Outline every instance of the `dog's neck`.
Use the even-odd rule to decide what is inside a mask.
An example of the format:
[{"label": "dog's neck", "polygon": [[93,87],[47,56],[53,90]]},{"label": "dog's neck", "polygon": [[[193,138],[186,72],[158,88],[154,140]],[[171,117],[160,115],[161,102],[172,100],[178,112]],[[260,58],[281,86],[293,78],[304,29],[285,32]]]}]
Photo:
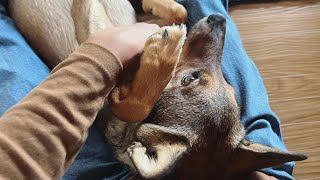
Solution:
[{"label": "dog's neck", "polygon": [[211,143],[207,148],[203,148],[193,149],[190,153],[190,155],[185,156],[182,160],[180,166],[178,166],[173,175],[170,175],[170,179],[202,179],[204,176],[207,179],[222,179],[229,179],[228,175],[229,175],[227,166],[232,162],[234,152],[231,148],[224,145],[218,145]]},{"label": "dog's neck", "polygon": [[223,133],[215,133],[210,137],[206,137],[202,139],[195,144],[193,146],[188,154],[182,158],[177,167],[173,172],[175,173],[170,175],[170,179],[198,179],[202,177],[206,177],[207,178],[212,177],[212,179],[230,179],[229,175],[230,175],[228,167],[233,161],[236,155],[235,149],[243,139],[245,135],[245,131],[241,123],[239,118],[235,119],[232,119],[231,122],[235,122],[231,128]]}]

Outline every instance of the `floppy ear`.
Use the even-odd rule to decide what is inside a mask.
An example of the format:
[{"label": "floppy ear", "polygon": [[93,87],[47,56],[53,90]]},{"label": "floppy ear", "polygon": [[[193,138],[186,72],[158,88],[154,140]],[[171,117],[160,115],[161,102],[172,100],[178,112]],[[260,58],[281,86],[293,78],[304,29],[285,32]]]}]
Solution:
[{"label": "floppy ear", "polygon": [[287,162],[294,161],[300,161],[304,160],[308,158],[305,154],[301,154],[292,152],[285,152],[269,147],[259,144],[253,143],[245,139],[241,141],[241,142],[236,149],[235,159],[230,167],[231,174],[242,174],[247,173],[263,168],[275,166],[280,165]]}]

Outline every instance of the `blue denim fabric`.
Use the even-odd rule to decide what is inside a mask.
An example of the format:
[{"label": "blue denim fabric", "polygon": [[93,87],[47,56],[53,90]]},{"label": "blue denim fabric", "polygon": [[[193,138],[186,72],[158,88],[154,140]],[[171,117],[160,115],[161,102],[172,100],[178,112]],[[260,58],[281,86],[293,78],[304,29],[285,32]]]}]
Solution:
[{"label": "blue denim fabric", "polygon": [[[223,14],[227,19],[227,27],[225,43],[222,66],[224,75],[228,82],[234,87],[238,102],[241,108],[241,119],[248,133],[247,138],[252,141],[280,149],[285,151],[286,149],[281,136],[280,123],[277,117],[270,108],[267,94],[259,73],[256,67],[243,48],[238,31],[234,23],[228,15],[225,7],[229,0],[178,0],[187,8],[189,15],[189,19],[188,28],[192,27],[198,20],[205,16],[215,13]],[[4,8],[0,4],[0,94],[1,98],[0,105],[0,116],[8,108],[16,103],[28,93],[28,92],[48,76],[49,70],[34,53],[14,27],[13,23],[6,15]],[[94,124],[90,129],[88,138],[77,157],[62,179],[66,180],[81,179],[126,179],[130,174],[128,167],[122,164],[115,159],[108,145],[104,141],[103,136]],[[293,179],[291,175],[294,163],[288,163],[277,167],[264,169],[263,172],[281,179]]]},{"label": "blue denim fabric", "polygon": [[0,116],[10,107],[15,104],[21,99],[35,87],[43,80],[48,76],[49,72],[48,68],[37,56],[28,45],[20,34],[15,27],[11,19],[7,15],[4,8],[0,3],[0,98]]}]

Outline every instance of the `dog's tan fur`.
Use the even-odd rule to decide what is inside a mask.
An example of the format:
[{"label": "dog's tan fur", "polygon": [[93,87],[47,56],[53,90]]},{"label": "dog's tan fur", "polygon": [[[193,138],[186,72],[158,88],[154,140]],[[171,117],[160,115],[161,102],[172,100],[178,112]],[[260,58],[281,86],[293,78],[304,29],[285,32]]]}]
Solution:
[{"label": "dog's tan fur", "polygon": [[183,6],[177,3],[176,3],[172,0],[143,0],[142,4],[144,12],[150,12],[154,15],[164,19],[166,19],[168,24],[186,22],[187,20],[187,12]]},{"label": "dog's tan fur", "polygon": [[[246,173],[262,168],[278,165],[289,161],[302,160],[307,157],[301,154],[282,152],[272,148],[249,142],[244,138],[245,132],[240,120],[240,113],[236,101],[233,89],[224,79],[221,68],[222,51],[224,43],[225,27],[225,20],[219,14],[201,20],[191,31],[186,41],[186,30],[184,26],[178,26],[164,27],[147,40],[140,64],[132,79],[124,78],[113,91],[110,96],[112,115],[104,117],[107,112],[107,105],[100,113],[100,124],[118,159],[130,166],[137,176],[141,176],[145,178],[192,179],[200,178],[205,179],[228,179],[235,175]],[[32,46],[50,67],[54,67],[76,49],[92,33],[113,26],[132,24],[137,21],[133,7],[125,0],[55,0],[31,0],[27,1],[9,0],[10,12],[20,30]],[[187,17],[185,9],[172,0],[142,0],[142,7],[145,11],[166,19],[168,22],[179,21],[186,21]],[[145,120],[138,123],[126,123],[119,120]]]},{"label": "dog's tan fur", "polygon": [[[37,53],[50,68],[52,68],[65,59],[78,48],[79,44],[85,40],[90,33],[112,26],[121,26],[133,24],[137,22],[137,15],[128,0],[9,0],[9,11],[17,26],[28,42]],[[159,17],[165,17],[168,22],[174,21],[179,22],[180,19],[186,20],[185,9],[172,0],[166,0],[166,4],[160,3],[155,3],[158,1],[148,0],[144,0],[143,4],[146,4],[148,11],[151,10],[161,9],[161,11],[156,11]],[[170,12],[176,12],[178,16],[172,15],[169,17],[166,15]],[[175,7],[179,7],[177,11]]]},{"label": "dog's tan fur", "polygon": [[[116,88],[112,94],[112,111],[114,115],[120,119],[137,121],[146,119],[158,99],[172,77],[177,63],[179,58],[180,52],[186,36],[186,27],[172,27],[175,28],[180,28],[183,30],[175,31],[171,31],[169,35],[166,29],[161,29],[148,39],[145,45],[144,52],[141,58],[140,67],[134,76],[135,76],[132,82],[127,86],[122,86],[121,89]],[[164,36],[169,36],[166,41],[163,41]]]},{"label": "dog's tan fur", "polygon": [[[79,44],[80,44],[87,40],[88,39],[88,35],[100,30],[105,29],[108,27],[113,27],[112,23],[108,17],[104,8],[103,5],[96,0],[76,0],[72,5],[71,12],[72,18],[74,22],[75,29],[77,29],[76,33],[76,37]],[[135,23],[135,20],[131,20],[132,22],[130,23]]]}]

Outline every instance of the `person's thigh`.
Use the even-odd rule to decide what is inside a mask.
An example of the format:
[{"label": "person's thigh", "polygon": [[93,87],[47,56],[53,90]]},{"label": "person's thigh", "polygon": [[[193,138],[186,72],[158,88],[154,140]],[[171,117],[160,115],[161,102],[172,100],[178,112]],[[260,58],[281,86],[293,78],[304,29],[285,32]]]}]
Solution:
[{"label": "person's thigh", "polygon": [[122,179],[126,179],[131,175],[129,168],[125,165],[117,160],[114,156],[111,150],[105,142],[104,137],[97,127],[94,125],[90,128],[88,138],[85,143],[80,152],[71,166],[62,179],[65,180],[71,180],[75,179],[79,180],[84,179],[82,180],[93,179],[106,179],[110,180],[112,179],[117,180]]},{"label": "person's thigh", "polygon": [[[188,12],[188,28],[192,27],[197,21],[204,17],[215,13],[219,13],[225,16],[227,20],[226,32],[222,63],[222,68],[224,76],[229,84],[232,85],[235,91],[238,103],[241,109],[241,120],[245,127],[247,132],[246,138],[254,142],[264,144],[287,152],[287,150],[282,138],[279,120],[270,107],[267,93],[260,75],[253,61],[249,58],[244,49],[241,41],[240,36],[235,24],[229,16],[225,6],[227,5],[228,0],[177,0],[185,6]],[[272,168],[268,168],[261,170],[267,174],[274,176],[281,179],[292,179],[292,171],[294,163],[285,163],[287,164]]]}]

